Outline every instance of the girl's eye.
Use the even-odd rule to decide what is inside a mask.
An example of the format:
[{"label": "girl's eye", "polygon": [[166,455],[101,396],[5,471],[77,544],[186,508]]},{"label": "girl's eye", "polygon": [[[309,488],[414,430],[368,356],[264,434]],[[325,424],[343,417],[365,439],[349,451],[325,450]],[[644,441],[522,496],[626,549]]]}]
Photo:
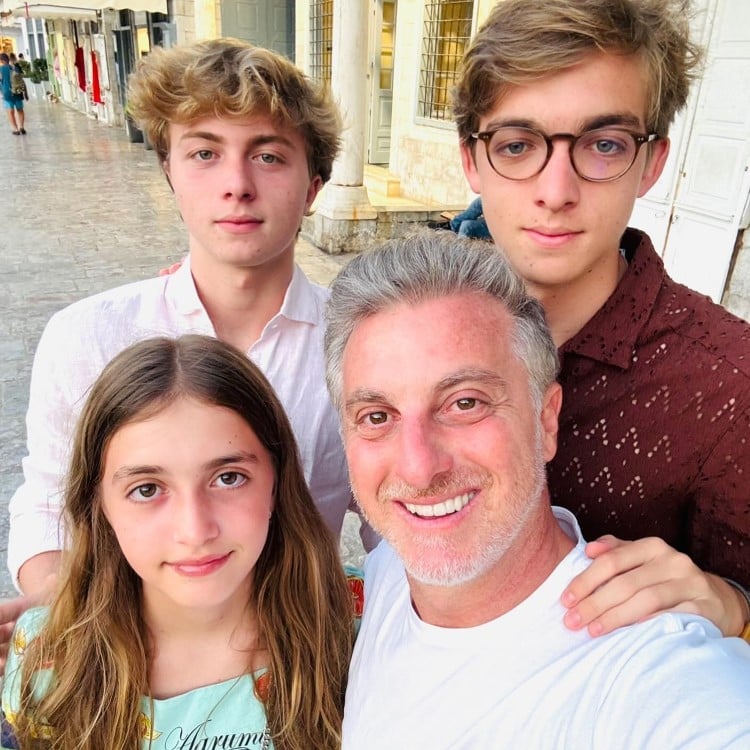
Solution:
[{"label": "girl's eye", "polygon": [[160,488],[154,483],[145,483],[135,488],[128,494],[128,498],[135,501],[148,501],[153,499],[160,494]]},{"label": "girl's eye", "polygon": [[236,487],[240,486],[246,482],[247,478],[241,473],[232,471],[233,472],[224,472],[218,476],[216,482],[219,486],[226,487]]}]

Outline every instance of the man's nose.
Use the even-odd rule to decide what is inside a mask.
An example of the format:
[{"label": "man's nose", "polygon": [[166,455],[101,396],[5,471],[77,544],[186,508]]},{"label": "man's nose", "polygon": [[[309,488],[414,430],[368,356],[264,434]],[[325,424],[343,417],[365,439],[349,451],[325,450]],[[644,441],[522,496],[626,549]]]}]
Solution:
[{"label": "man's nose", "polygon": [[427,419],[403,419],[396,447],[397,457],[396,475],[402,480],[415,488],[423,489],[429,487],[436,477],[450,470],[453,464],[453,457],[446,443],[446,439],[439,425]]},{"label": "man's nose", "polygon": [[255,198],[256,192],[256,188],[252,165],[245,157],[227,157],[224,165],[225,177],[225,197],[238,200]]},{"label": "man's nose", "polygon": [[571,144],[563,140],[559,140],[554,143],[552,152],[548,161],[544,168],[535,178],[535,202],[540,206],[545,207],[552,211],[559,211],[567,207],[577,204],[580,198],[581,179],[576,173],[571,160]]}]

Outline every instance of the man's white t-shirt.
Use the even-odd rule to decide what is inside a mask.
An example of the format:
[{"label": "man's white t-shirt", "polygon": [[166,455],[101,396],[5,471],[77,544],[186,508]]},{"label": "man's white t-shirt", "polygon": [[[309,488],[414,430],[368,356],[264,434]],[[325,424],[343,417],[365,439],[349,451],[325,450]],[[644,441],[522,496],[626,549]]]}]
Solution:
[{"label": "man's white t-shirt", "polygon": [[556,518],[577,544],[533,594],[504,616],[476,627],[450,630],[421,622],[412,606],[403,566],[391,547],[383,541],[365,562],[365,610],[351,666],[345,708],[342,750],[381,750],[385,748],[420,750],[747,750],[750,746],[750,646],[739,639],[724,638],[710,622],[697,616],[666,614],[598,638],[565,629],[560,597],[569,581],[590,564],[575,518],[566,510],[555,508]]}]

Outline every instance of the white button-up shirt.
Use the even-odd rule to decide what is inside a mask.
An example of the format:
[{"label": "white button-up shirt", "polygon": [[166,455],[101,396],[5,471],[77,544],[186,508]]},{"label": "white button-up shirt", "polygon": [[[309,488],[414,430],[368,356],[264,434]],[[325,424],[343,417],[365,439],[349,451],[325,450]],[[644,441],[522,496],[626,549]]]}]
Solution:
[{"label": "white button-up shirt", "polygon": [[[74,427],[90,388],[106,364],[123,349],[137,341],[157,335],[178,336],[189,332],[215,336],[214,328],[200,300],[187,261],[175,274],[132,283],[79,301],[53,315],[44,330],[34,358],[27,418],[27,455],[23,460],[24,482],[10,500],[9,569],[17,586],[19,567],[37,553],[63,549],[64,535],[61,523],[61,487],[68,465]],[[308,486],[326,523],[338,537],[347,507],[353,505],[337,417],[325,387],[323,340],[327,290],[311,283],[297,266],[279,312],[269,322],[247,354],[272,383],[290,419],[297,442]]]}]

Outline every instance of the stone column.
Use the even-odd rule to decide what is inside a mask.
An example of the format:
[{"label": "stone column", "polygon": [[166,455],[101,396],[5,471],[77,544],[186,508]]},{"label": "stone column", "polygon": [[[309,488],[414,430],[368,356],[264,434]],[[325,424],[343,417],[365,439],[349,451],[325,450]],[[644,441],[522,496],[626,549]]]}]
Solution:
[{"label": "stone column", "polygon": [[108,84],[105,90],[105,105],[108,109],[109,121],[111,125],[122,127],[124,123],[123,100],[122,102],[117,82],[118,76],[114,50],[114,39],[115,9],[106,8],[101,11],[102,32],[105,45],[105,58],[100,63],[106,74]]},{"label": "stone column", "polygon": [[377,213],[370,203],[363,181],[366,125],[371,83],[367,76],[369,49],[369,43],[363,44],[363,40],[369,40],[368,25],[368,0],[334,0],[332,66],[332,92],[341,110],[344,125],[341,152],[333,167],[332,177],[319,196],[313,218],[312,242],[330,253],[358,250],[375,232]]}]

